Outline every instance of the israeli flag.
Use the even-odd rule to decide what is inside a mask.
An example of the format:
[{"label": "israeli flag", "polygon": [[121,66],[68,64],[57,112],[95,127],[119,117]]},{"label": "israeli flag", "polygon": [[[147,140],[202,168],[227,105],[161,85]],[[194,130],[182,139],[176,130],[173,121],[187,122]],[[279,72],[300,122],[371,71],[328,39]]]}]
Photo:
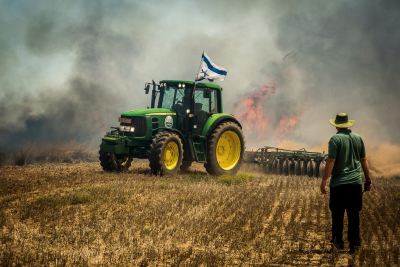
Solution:
[{"label": "israeli flag", "polygon": [[227,71],[223,68],[214,64],[207,54],[203,51],[202,57],[200,65],[199,71],[195,79],[196,83],[202,80],[206,79],[213,83],[214,80],[218,80],[223,81],[227,75]]}]

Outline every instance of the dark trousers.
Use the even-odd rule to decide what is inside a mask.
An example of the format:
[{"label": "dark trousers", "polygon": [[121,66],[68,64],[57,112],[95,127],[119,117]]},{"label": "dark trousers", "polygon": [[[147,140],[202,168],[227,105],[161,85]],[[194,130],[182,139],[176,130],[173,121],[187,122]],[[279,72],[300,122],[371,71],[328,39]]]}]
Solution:
[{"label": "dark trousers", "polygon": [[362,208],[362,185],[348,184],[330,188],[330,196],[329,207],[331,211],[332,217],[332,242],[341,247],[343,247],[343,227],[344,213],[346,209],[348,220],[348,240],[352,246],[361,246],[360,230],[359,225],[360,224],[359,213]]}]

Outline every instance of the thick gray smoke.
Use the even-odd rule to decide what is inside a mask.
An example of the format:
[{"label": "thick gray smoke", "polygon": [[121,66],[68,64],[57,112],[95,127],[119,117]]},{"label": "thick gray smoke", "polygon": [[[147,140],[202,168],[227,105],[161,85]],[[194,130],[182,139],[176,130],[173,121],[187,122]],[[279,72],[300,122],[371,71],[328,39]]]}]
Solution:
[{"label": "thick gray smoke", "polygon": [[275,93],[262,101],[262,111],[269,122],[262,134],[245,128],[248,148],[280,144],[281,132],[275,132],[282,118],[296,117],[298,121],[286,129],[284,139],[314,147],[326,142],[335,130],[327,121],[339,112],[347,112],[351,118],[356,120],[354,131],[361,134],[369,146],[378,147],[380,143],[398,145],[400,110],[400,79],[397,73],[400,69],[400,27],[400,1],[203,1],[196,3],[181,0],[171,1],[108,1],[24,2],[4,1],[0,3],[0,148],[14,147],[29,142],[53,142],[71,140],[100,142],[101,132],[117,124],[117,118],[122,111],[144,107],[150,103],[149,96],[143,93],[144,82],[172,79],[194,80],[203,48],[214,62],[228,70],[228,78],[220,83],[224,88],[224,110],[231,113],[235,103],[239,105],[238,112],[242,112],[245,107],[240,101],[258,92],[268,82],[274,81]]}]

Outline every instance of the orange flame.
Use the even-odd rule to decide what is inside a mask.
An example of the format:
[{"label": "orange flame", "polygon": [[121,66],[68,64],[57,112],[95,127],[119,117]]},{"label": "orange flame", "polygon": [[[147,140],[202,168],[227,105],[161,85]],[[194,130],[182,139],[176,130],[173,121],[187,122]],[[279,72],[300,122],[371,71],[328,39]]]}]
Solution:
[{"label": "orange flame", "polygon": [[294,129],[295,126],[298,122],[300,118],[296,115],[293,115],[293,117],[289,118],[287,116],[283,116],[279,122],[279,127],[277,133],[276,131],[276,136],[280,138],[283,138],[290,130]]},{"label": "orange flame", "polygon": [[[259,140],[263,135],[268,124],[269,120],[264,114],[263,109],[263,100],[275,94],[275,85],[272,81],[264,84],[264,85],[258,92],[250,94],[243,102],[244,110],[237,116],[240,122],[241,121],[243,126],[246,131],[250,132],[257,131]],[[234,106],[233,113],[237,113],[238,111],[240,99],[238,99]]]},{"label": "orange flame", "polygon": [[[301,111],[292,115],[280,115],[275,112],[270,112],[270,108],[266,104],[266,100],[274,96],[276,92],[275,81],[272,80],[265,83],[258,92],[252,93],[244,97],[242,96],[238,98],[233,108],[233,112],[241,123],[246,135],[252,135],[256,134],[258,139],[261,140],[265,135],[268,127],[268,136],[276,137],[274,141],[280,143],[287,134],[295,128],[300,119],[300,115]],[[279,121],[276,125],[272,125],[273,123]]]}]

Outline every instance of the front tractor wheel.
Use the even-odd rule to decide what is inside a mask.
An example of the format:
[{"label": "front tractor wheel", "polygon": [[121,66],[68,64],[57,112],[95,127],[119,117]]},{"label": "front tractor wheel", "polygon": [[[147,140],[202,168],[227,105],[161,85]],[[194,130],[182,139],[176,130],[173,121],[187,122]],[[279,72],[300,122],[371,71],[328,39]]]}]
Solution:
[{"label": "front tractor wheel", "polygon": [[149,160],[150,164],[149,165],[153,174],[158,175],[171,174],[175,174],[180,168],[182,164],[183,152],[183,146],[181,141],[178,135],[174,133],[165,131],[156,135],[151,145],[150,152]]},{"label": "front tractor wheel", "polygon": [[111,172],[115,171],[113,172],[127,171],[131,165],[132,158],[127,155],[121,155],[110,153],[105,152],[100,150],[99,153],[100,155],[99,160],[100,158],[100,163],[104,171]]},{"label": "front tractor wheel", "polygon": [[230,122],[226,122],[217,126],[212,133],[209,138],[207,146],[207,161],[204,165],[208,173],[213,175],[234,174],[239,170],[243,160],[243,156],[245,149],[245,143],[243,134],[241,128],[236,123]]}]

